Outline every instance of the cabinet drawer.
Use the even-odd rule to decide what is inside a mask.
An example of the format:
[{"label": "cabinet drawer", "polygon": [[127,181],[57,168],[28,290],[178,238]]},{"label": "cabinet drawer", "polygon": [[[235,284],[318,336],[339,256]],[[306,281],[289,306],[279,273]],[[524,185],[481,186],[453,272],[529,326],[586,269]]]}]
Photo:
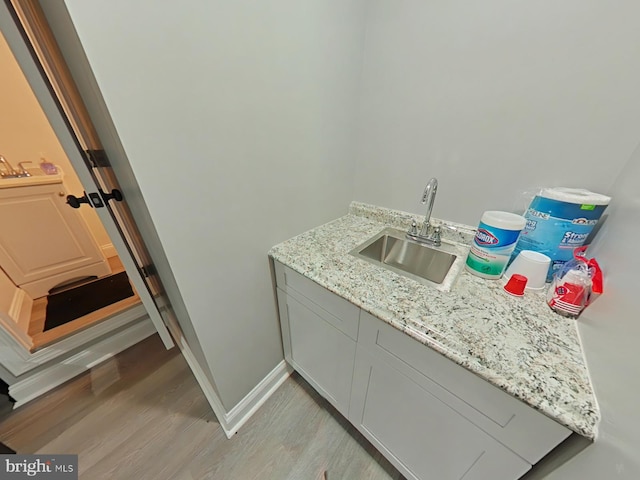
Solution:
[{"label": "cabinet drawer", "polygon": [[386,362],[426,388],[430,393],[532,464],[538,461],[571,433],[568,429],[542,414],[433,350],[400,331],[365,312],[362,312],[360,322],[359,344],[382,357]]},{"label": "cabinet drawer", "polygon": [[358,334],[359,308],[309,279],[276,261],[275,260],[276,282],[278,287],[284,292],[305,303],[305,299],[311,302],[317,307],[327,312],[331,315],[324,318],[331,324],[356,341]]}]

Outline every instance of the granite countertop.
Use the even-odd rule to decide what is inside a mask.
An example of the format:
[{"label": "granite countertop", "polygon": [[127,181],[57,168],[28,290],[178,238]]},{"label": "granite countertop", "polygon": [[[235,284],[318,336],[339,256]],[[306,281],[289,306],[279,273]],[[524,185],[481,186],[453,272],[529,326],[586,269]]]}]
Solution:
[{"label": "granite countertop", "polygon": [[[350,255],[350,251],[388,226],[406,230],[412,219],[423,220],[419,216],[353,201],[347,215],[274,246],[269,253],[273,258],[409,335],[577,433],[591,440],[595,439],[600,415],[582,351],[576,320],[565,318],[556,314],[546,305],[544,293],[526,292],[525,297],[512,297],[503,290],[504,280],[486,280],[462,271],[449,292],[426,286]],[[471,227],[446,222],[442,230],[442,241],[470,245],[474,231]]]}]

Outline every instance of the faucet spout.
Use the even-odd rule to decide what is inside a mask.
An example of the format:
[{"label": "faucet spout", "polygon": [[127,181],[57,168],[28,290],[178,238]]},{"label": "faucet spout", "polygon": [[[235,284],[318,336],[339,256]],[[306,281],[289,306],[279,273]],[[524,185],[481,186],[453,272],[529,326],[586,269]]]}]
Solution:
[{"label": "faucet spout", "polygon": [[406,235],[406,236],[415,241],[429,245],[440,246],[441,242],[440,235],[440,227],[432,228],[431,225],[431,215],[435,201],[436,194],[437,192],[438,182],[436,178],[431,178],[427,184],[423,193],[421,203],[427,206],[427,208],[424,221],[419,233],[417,230],[417,225],[415,219]]},{"label": "faucet spout", "polygon": [[431,215],[435,201],[437,191],[438,183],[437,179],[435,177],[430,179],[425,188],[422,198],[422,205],[426,204],[427,208],[425,215],[425,219],[421,229],[420,236],[428,236],[430,224]]},{"label": "faucet spout", "polygon": [[0,172],[0,176],[5,177],[14,177],[18,175],[18,173],[5,157],[2,155],[0,155],[0,165],[4,168],[5,172]]}]

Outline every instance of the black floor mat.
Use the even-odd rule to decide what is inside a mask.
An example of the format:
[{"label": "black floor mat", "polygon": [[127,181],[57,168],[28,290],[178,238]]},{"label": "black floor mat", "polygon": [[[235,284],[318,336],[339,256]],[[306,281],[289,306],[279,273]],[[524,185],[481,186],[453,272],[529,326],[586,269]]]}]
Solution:
[{"label": "black floor mat", "polygon": [[54,294],[48,296],[44,331],[57,327],[80,317],[134,295],[133,291],[125,271],[117,274],[96,280],[84,285]]},{"label": "black floor mat", "polygon": [[15,451],[4,444],[0,442],[0,454],[13,454],[17,453]]}]

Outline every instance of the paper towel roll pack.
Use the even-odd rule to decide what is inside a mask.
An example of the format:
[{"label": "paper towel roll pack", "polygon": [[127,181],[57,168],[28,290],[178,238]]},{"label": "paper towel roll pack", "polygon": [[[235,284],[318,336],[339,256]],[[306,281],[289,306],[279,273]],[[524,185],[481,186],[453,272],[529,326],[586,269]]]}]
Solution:
[{"label": "paper towel roll pack", "polygon": [[551,263],[547,277],[547,281],[551,281],[554,272],[562,268],[563,264],[572,259],[574,249],[583,245],[610,202],[610,197],[583,189],[557,187],[542,189],[534,198],[524,215],[526,223],[511,258],[515,258],[521,250],[532,250],[545,254],[551,258]]}]

